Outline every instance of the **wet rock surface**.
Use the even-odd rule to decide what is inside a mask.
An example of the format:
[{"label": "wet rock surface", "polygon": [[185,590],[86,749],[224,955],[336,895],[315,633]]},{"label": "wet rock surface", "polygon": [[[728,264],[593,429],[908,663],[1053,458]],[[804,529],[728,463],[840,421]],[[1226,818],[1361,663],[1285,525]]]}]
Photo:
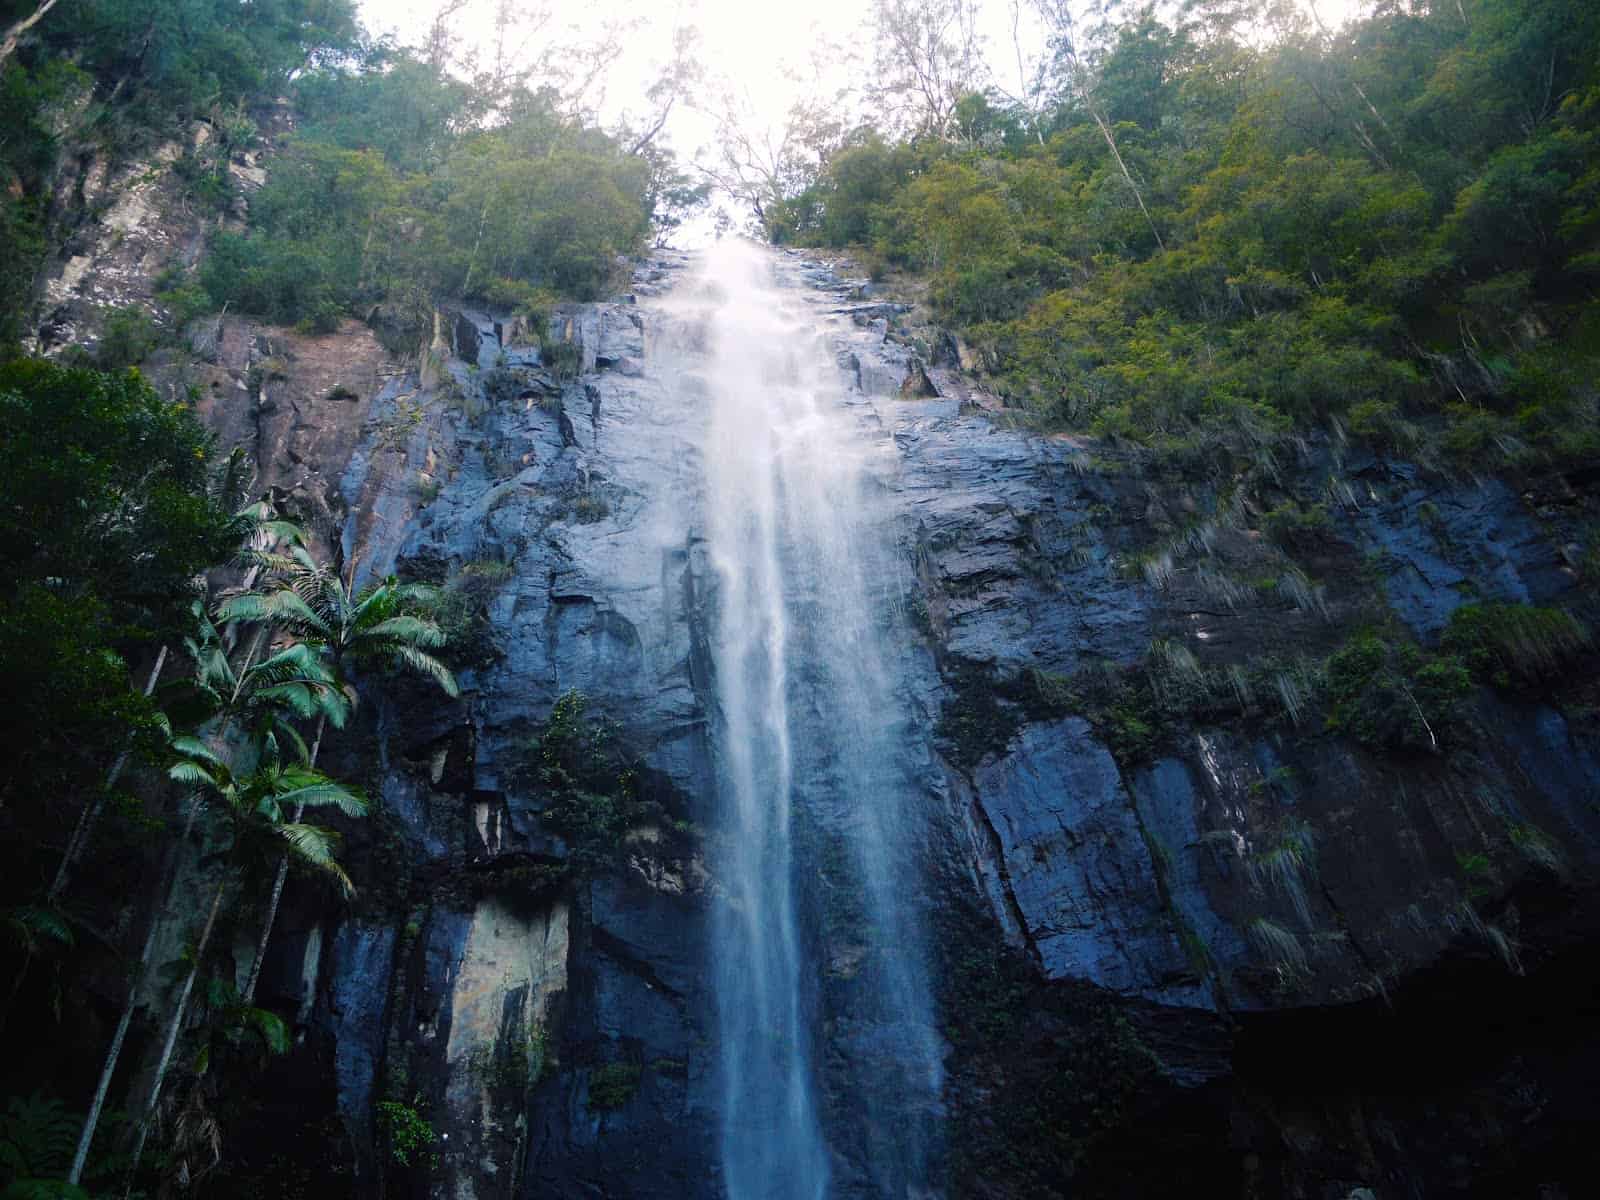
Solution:
[{"label": "wet rock surface", "polygon": [[[1582,1066],[1597,1050],[1569,965],[1596,936],[1594,877],[1600,862],[1600,751],[1592,715],[1481,690],[1472,703],[1494,739],[1447,754],[1378,755],[1262,701],[1221,719],[1204,712],[1134,756],[1083,714],[1029,707],[1013,684],[1139,667],[1156,638],[1186,647],[1208,669],[1325,655],[1380,610],[1430,643],[1465,598],[1553,601],[1571,593],[1559,526],[1501,483],[1432,482],[1409,466],[1311,447],[1286,490],[1327,505],[1329,524],[1291,559],[1260,537],[1261,513],[1222,518],[1215,483],[1154,477],[1119,448],[1002,428],[972,384],[895,335],[898,305],[858,302],[859,282],[790,254],[777,269],[814,299],[865,435],[893,449],[880,485],[898,510],[907,607],[920,631],[909,656],[905,763],[941,823],[921,853],[948,896],[933,923],[951,930],[942,1019],[950,1029],[951,1195],[1152,1195],[1189,1163],[1203,1195],[1517,1195],[1565,1185]],[[475,590],[483,605],[456,706],[405,691],[363,710],[363,728],[330,753],[382,797],[382,818],[353,835],[363,905],[270,965],[263,993],[306,1007],[298,1069],[335,1100],[355,1195],[716,1197],[719,1119],[704,941],[711,878],[693,834],[641,830],[615,870],[553,884],[571,850],[539,820],[545,800],[525,772],[526,739],[563,691],[578,689],[612,719],[673,821],[702,823],[712,786],[704,634],[711,575],[699,537],[698,397],[651,374],[651,346],[685,257],[665,253],[639,267],[630,297],[560,311],[549,324],[577,368],[562,372],[507,319],[463,310],[443,320],[444,368],[430,381],[366,358],[351,400],[322,385],[274,413],[272,385],[253,393],[252,431],[284,476],[366,577],[393,572]],[[375,1105],[384,1098],[414,1105],[442,1136],[431,1184],[387,1161]],[[1003,730],[963,760],[938,732],[962,698],[961,670],[993,682]],[[860,936],[821,914],[814,935],[827,989],[848,989]],[[1493,1037],[1452,1064],[1443,1035],[1420,1038],[1434,1006],[1457,1009],[1463,1039],[1496,1007],[1506,1017]],[[1026,1171],[1035,1118],[1065,1129],[1055,1177]],[[1093,1113],[1054,1088],[1074,1071],[1122,1083]],[[210,415],[226,431],[242,419],[244,397],[219,397]],[[848,1160],[835,1173],[870,1192],[870,1164]],[[833,1094],[830,1121],[842,1130],[856,1100]],[[843,1023],[819,1056],[853,1052]],[[1514,1127],[1529,1145],[1523,1157],[1500,1148]],[[1274,584],[1241,591],[1221,571]],[[960,1139],[987,1155],[963,1166]]]}]

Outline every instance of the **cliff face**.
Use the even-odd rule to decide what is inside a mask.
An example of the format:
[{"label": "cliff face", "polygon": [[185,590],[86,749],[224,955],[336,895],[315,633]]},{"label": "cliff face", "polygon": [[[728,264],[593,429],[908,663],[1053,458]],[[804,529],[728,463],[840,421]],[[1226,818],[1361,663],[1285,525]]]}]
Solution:
[{"label": "cliff face", "polygon": [[[1593,510],[1590,480],[1448,481],[1343,446],[1313,445],[1273,469],[1281,495],[1329,516],[1274,543],[1264,513],[1215,484],[1166,473],[1116,448],[1005,429],[953,367],[919,362],[892,326],[899,312],[827,267],[788,255],[776,266],[828,329],[864,435],[893,447],[889,494],[903,533],[912,702],[922,721],[903,753],[928,802],[941,1023],[947,1046],[950,1195],[1169,1194],[1175,1175],[1204,1195],[1559,1195],[1579,1177],[1600,1049],[1581,963],[1596,939],[1600,766],[1593,680],[1570,674],[1539,692],[1476,688],[1466,718],[1423,745],[1382,751],[1327,729],[1314,675],[1359,627],[1401,628],[1430,645],[1465,600],[1553,603],[1579,594],[1567,546]],[[271,1178],[277,1195],[328,1195],[330,1174],[357,1195],[714,1197],[719,1114],[705,940],[710,895],[709,604],[694,395],[652,372],[651,338],[686,259],[662,252],[637,267],[631,296],[558,311],[543,345],[507,317],[442,310],[421,365],[395,363],[363,325],[318,338],[221,318],[196,359],[154,365],[158,380],[199,387],[201,409],[223,438],[257,455],[262,483],[369,577],[394,571],[439,582],[462,600],[463,701],[386,688],[326,761],[382,800],[349,847],[361,899],[338,915],[291,889],[260,997],[296,1019],[300,1045],[250,1086],[261,1107],[232,1133],[231,1187]],[[579,870],[568,842],[543,827],[524,747],[557,698],[573,688],[616,721],[664,820],[628,832],[622,866]],[[842,1194],[873,1195],[863,1098],[846,1087],[847,1030],[822,1031],[823,1112]],[[864,934],[814,900],[810,935],[827,1003],[847,1007]],[[381,1133],[385,1102],[422,1111],[440,1137],[432,1166],[398,1164]]]}]

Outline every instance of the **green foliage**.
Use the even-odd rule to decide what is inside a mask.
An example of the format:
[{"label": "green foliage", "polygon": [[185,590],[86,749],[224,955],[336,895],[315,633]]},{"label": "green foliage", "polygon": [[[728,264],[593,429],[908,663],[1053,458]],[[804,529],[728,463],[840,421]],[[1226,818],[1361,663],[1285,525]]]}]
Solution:
[{"label": "green foliage", "polygon": [[336,672],[362,665],[412,673],[429,679],[453,698],[460,692],[450,669],[431,652],[445,646],[446,634],[427,614],[438,599],[436,589],[420,583],[403,583],[393,576],[381,578],[357,592],[333,564],[317,561],[301,545],[289,548],[282,581],[269,591],[232,596],[218,607],[219,619],[269,623],[302,639],[330,661]]},{"label": "green foliage", "polygon": [[379,1136],[386,1146],[391,1162],[403,1167],[433,1165],[438,1159],[432,1148],[438,1140],[436,1132],[416,1105],[420,1103],[420,1095],[411,1104],[390,1100],[381,1101],[376,1105]]},{"label": "green foliage", "polygon": [[1459,659],[1450,653],[1429,656],[1408,644],[1395,645],[1371,630],[1356,635],[1328,660],[1327,685],[1330,703],[1327,725],[1375,748],[1439,750],[1444,742],[1460,734],[1472,686],[1471,677]]},{"label": "green foliage", "polygon": [[591,524],[603,520],[611,514],[609,502],[602,496],[586,493],[577,497],[572,504],[573,519],[580,524]]},{"label": "green foliage", "polygon": [[66,841],[67,800],[99,796],[107,767],[119,748],[154,752],[164,741],[155,709],[130,683],[130,662],[147,661],[157,639],[169,639],[185,626],[194,576],[231,555],[233,524],[215,492],[210,439],[188,410],[160,399],[135,373],[112,375],[20,359],[0,367],[0,437],[9,458],[0,486],[0,690],[15,741],[0,777],[0,861],[6,864],[0,906],[29,903],[11,890],[37,880],[38,862],[23,866],[10,857]]},{"label": "green foliage", "polygon": [[252,200],[250,231],[217,238],[200,274],[211,300],[315,332],[331,331],[346,314],[403,310],[417,294],[441,293],[521,310],[539,323],[554,293],[591,299],[612,283],[618,256],[638,249],[650,223],[649,164],[600,131],[561,115],[550,95],[519,92],[502,100],[489,120],[472,111],[484,98],[406,53],[383,50],[370,59],[320,70],[299,83],[311,120],[275,162],[269,182]]},{"label": "green foliage", "polygon": [[519,1093],[538,1083],[550,1066],[546,1032],[542,1025],[535,1024],[524,1037],[502,1039],[492,1043],[481,1043],[470,1052],[468,1066],[473,1074],[484,1086],[508,1092]]},{"label": "green foliage", "polygon": [[[293,77],[320,59],[340,56],[353,45],[357,29],[351,0],[164,0],[76,0],[35,27],[0,74],[0,190],[0,357],[15,347],[30,309],[35,272],[46,252],[70,231],[70,225],[52,228],[51,198],[60,147],[101,142],[114,157],[138,152],[196,118],[208,120],[209,140],[187,149],[172,167],[190,200],[212,210],[224,207],[234,195],[228,161],[253,142],[255,129],[244,105],[271,101],[283,93]],[[5,22],[23,16],[22,5],[10,4]],[[129,360],[121,350],[106,358],[120,365]]]},{"label": "green foliage", "polygon": [[608,1111],[625,1107],[637,1094],[641,1083],[642,1069],[637,1063],[615,1062],[596,1067],[590,1076],[588,1096],[588,1106],[595,1111]]},{"label": "green foliage", "polygon": [[1276,542],[1287,547],[1298,547],[1315,543],[1331,534],[1332,523],[1325,506],[1320,504],[1304,507],[1291,499],[1265,513],[1262,519],[1262,530]]},{"label": "green foliage", "polygon": [[[368,810],[364,795],[305,765],[303,743],[298,746],[303,761],[285,761],[274,735],[268,733],[259,746],[244,744],[226,758],[199,738],[185,735],[173,739],[175,760],[167,773],[174,781],[195,789],[202,798],[210,800],[231,833],[236,853],[259,849],[261,858],[284,856],[330,879],[347,897],[355,889],[336,856],[341,842],[336,832],[299,821],[304,808],[333,808],[348,817],[363,817]],[[239,1009],[230,1019],[244,1023],[256,1010]],[[256,1030],[274,1048],[272,1040],[258,1022]]]},{"label": "green foliage", "polygon": [[1577,462],[1600,450],[1592,289],[1600,257],[1600,16],[1575,0],[1486,0],[1460,5],[1384,5],[1329,39],[1226,20],[1223,5],[1189,5],[1162,18],[1131,5],[1073,36],[1089,76],[1069,78],[1060,59],[1040,79],[1042,110],[971,96],[957,105],[952,138],[889,141],[868,127],[835,144],[808,191],[786,206],[785,237],[827,245],[863,244],[889,261],[927,274],[935,316],[963,331],[1005,396],[1043,427],[1083,429],[1139,442],[1187,464],[1259,459],[1292,434],[1334,425],[1383,445],[1430,449],[1477,462],[1541,455]]},{"label": "green foliage", "polygon": [[1252,886],[1259,891],[1275,891],[1287,899],[1307,929],[1313,928],[1306,883],[1315,878],[1316,871],[1314,838],[1310,827],[1301,821],[1292,818],[1285,821],[1263,845],[1253,848],[1245,861],[1246,872]]},{"label": "green foliage", "polygon": [[61,141],[61,116],[85,99],[94,81],[79,68],[63,58],[46,58],[26,64],[12,60],[0,74],[0,128],[6,131],[0,142],[0,360],[14,352],[24,333],[35,274],[49,247],[49,182]]},{"label": "green foliage", "polygon": [[1454,610],[1442,640],[1442,648],[1459,656],[1475,677],[1503,688],[1534,685],[1554,679],[1593,643],[1589,630],[1564,610],[1513,604],[1465,604]]},{"label": "green foliage", "polygon": [[94,365],[108,371],[135,366],[144,361],[162,342],[162,333],[147,312],[140,308],[123,308],[112,311],[105,320],[100,340],[95,350]]},{"label": "green foliage", "polygon": [[564,340],[545,343],[541,349],[542,359],[558,380],[569,381],[576,378],[581,371],[582,355],[580,347],[574,342]]},{"label": "green foliage", "polygon": [[205,1075],[222,1054],[232,1054],[236,1059],[253,1058],[258,1063],[267,1056],[287,1054],[291,1046],[290,1030],[283,1019],[273,1012],[247,1004],[231,981],[213,977],[206,982],[200,1004],[202,1021],[199,1033],[199,1045],[192,1068],[196,1075]]},{"label": "green foliage", "polygon": [[7,1200],[87,1200],[88,1193],[60,1182],[70,1167],[82,1125],[82,1118],[67,1111],[57,1099],[35,1093],[26,1097],[14,1096],[9,1099],[4,1114],[0,1116],[0,1192]]},{"label": "green foliage", "polygon": [[1309,964],[1306,952],[1298,936],[1292,930],[1261,916],[1248,923],[1246,930],[1250,943],[1285,982],[1305,973]]},{"label": "green foliage", "polygon": [[442,658],[457,669],[478,667],[494,661],[498,654],[487,606],[494,595],[513,576],[514,568],[510,562],[492,559],[484,559],[465,563],[438,588],[428,611],[445,638]]},{"label": "green foliage", "polygon": [[543,795],[542,823],[568,840],[572,864],[581,870],[594,869],[614,861],[628,827],[657,812],[657,806],[637,798],[635,769],[627,765],[617,741],[619,726],[614,722],[589,718],[587,697],[571,689],[558,699],[542,728],[527,744],[524,770]]}]

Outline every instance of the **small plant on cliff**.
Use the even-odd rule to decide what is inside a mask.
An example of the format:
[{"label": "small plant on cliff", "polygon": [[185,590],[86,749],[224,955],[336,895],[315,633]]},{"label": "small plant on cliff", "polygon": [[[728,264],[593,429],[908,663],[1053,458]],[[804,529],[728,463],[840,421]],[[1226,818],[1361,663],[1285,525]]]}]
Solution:
[{"label": "small plant on cliff", "polygon": [[622,1107],[632,1100],[639,1090],[642,1072],[638,1064],[617,1062],[606,1064],[597,1068],[591,1076],[589,1087],[589,1107],[596,1110],[614,1110]]},{"label": "small plant on cliff", "polygon": [[106,370],[114,370],[138,365],[160,346],[163,336],[161,330],[142,308],[123,308],[111,311],[106,318],[101,337],[95,351],[95,365]]},{"label": "small plant on cliff", "polygon": [[379,1136],[387,1148],[391,1161],[400,1166],[435,1165],[438,1157],[431,1149],[437,1140],[436,1132],[417,1106],[421,1101],[420,1095],[414,1097],[411,1104],[395,1101],[382,1101],[377,1106]]},{"label": "small plant on cliff", "polygon": [[1465,604],[1454,611],[1441,643],[1444,648],[1458,654],[1475,676],[1503,688],[1519,684],[1533,684],[1554,676],[1593,643],[1590,631],[1567,612],[1557,609],[1511,604]]},{"label": "small plant on cliff", "polygon": [[618,725],[613,721],[589,719],[587,697],[574,688],[558,699],[543,727],[527,744],[527,770],[546,798],[542,821],[569,841],[573,864],[583,869],[610,862],[630,824],[655,811],[655,806],[640,801],[635,794],[636,778],[617,745]]},{"label": "small plant on cliff", "polygon": [[1289,929],[1264,917],[1252,920],[1247,927],[1247,934],[1251,943],[1281,977],[1286,979],[1304,973],[1308,965],[1308,959],[1298,937]]},{"label": "small plant on cliff", "polygon": [[1332,705],[1327,721],[1328,728],[1346,733],[1375,748],[1438,750],[1464,717],[1465,702],[1472,689],[1471,679],[1458,657],[1448,654],[1430,656],[1407,644],[1395,646],[1372,630],[1358,634],[1328,660],[1327,686]]},{"label": "small plant on cliff", "polygon": [[558,380],[567,381],[576,379],[581,372],[582,362],[582,351],[576,342],[564,341],[546,341],[541,348],[541,359]]},{"label": "small plant on cliff", "polygon": [[1308,929],[1313,926],[1305,882],[1314,877],[1316,872],[1314,840],[1310,826],[1292,818],[1286,821],[1266,847],[1246,859],[1245,868],[1252,887],[1259,891],[1276,891],[1285,897]]},{"label": "small plant on cliff", "polygon": [[420,405],[407,399],[396,401],[394,412],[378,425],[377,440],[381,449],[399,451],[405,449],[413,432],[421,423],[425,411]]},{"label": "small plant on cliff", "polygon": [[1287,547],[1302,547],[1314,544],[1330,535],[1332,523],[1325,506],[1318,504],[1303,508],[1295,501],[1288,501],[1267,512],[1262,519],[1262,529],[1274,542]]},{"label": "small plant on cliff", "polygon": [[573,501],[572,510],[575,521],[580,524],[592,524],[604,519],[611,514],[610,505],[603,496],[585,494],[578,497]]}]

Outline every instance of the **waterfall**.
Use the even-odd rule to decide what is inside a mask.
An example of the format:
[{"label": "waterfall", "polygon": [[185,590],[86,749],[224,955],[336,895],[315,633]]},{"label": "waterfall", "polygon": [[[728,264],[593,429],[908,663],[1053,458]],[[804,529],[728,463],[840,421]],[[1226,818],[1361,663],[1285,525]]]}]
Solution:
[{"label": "waterfall", "polygon": [[817,294],[778,281],[772,253],[731,241],[707,253],[695,282],[680,288],[673,307],[694,333],[679,340],[677,384],[704,399],[705,546],[713,571],[714,737],[719,773],[719,818],[711,846],[719,894],[712,929],[723,1112],[722,1162],[729,1200],[815,1200],[828,1195],[907,1196],[925,1188],[941,1083],[940,1044],[933,1025],[917,860],[923,823],[903,748],[921,734],[910,724],[899,659],[910,643],[902,609],[909,581],[895,540],[892,451],[864,397],[852,391],[827,342]]}]

